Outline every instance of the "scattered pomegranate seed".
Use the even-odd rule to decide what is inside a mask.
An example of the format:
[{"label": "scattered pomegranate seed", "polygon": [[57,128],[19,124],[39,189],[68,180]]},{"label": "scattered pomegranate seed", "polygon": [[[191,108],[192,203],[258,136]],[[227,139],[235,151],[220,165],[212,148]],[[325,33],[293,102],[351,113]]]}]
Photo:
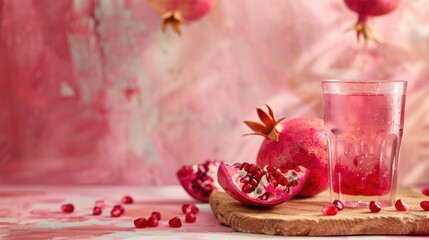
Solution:
[{"label": "scattered pomegranate seed", "polygon": [[376,213],[380,212],[381,208],[381,207],[379,203],[380,202],[372,201],[369,204],[369,208],[372,213]]},{"label": "scattered pomegranate seed", "polygon": [[325,205],[322,209],[323,214],[326,215],[332,216],[337,214],[338,210],[338,208],[333,204],[329,204]]},{"label": "scattered pomegranate seed", "polygon": [[152,211],[151,216],[156,218],[158,221],[161,220],[161,216],[160,212],[153,212]]},{"label": "scattered pomegranate seed", "polygon": [[184,204],[182,207],[183,214],[184,213],[186,214],[189,213],[197,214],[199,211],[198,207],[195,206],[197,205],[191,204]]},{"label": "scattered pomegranate seed", "polygon": [[65,213],[72,213],[74,210],[74,205],[72,204],[63,204],[61,207],[62,211]]},{"label": "scattered pomegranate seed", "polygon": [[425,211],[429,211],[429,201],[421,201],[420,204],[421,208]]},{"label": "scattered pomegranate seed", "polygon": [[147,226],[148,222],[145,218],[138,218],[134,220],[134,224],[136,228],[145,228]]},{"label": "scattered pomegranate seed", "polygon": [[400,199],[398,199],[395,203],[395,207],[397,210],[398,211],[408,211],[409,207],[407,203],[406,203]]},{"label": "scattered pomegranate seed", "polygon": [[422,190],[422,194],[426,196],[429,196],[429,188],[424,189]]},{"label": "scattered pomegranate seed", "polygon": [[125,210],[123,206],[119,205],[116,205],[112,208],[115,209],[119,209],[122,215],[125,211]]},{"label": "scattered pomegranate seed", "polygon": [[124,212],[125,211],[121,210],[122,209],[118,207],[114,207],[111,211],[111,216],[114,217],[120,217]]},{"label": "scattered pomegranate seed", "polygon": [[194,214],[190,213],[188,213],[187,215],[186,213],[185,221],[188,223],[194,223],[196,220],[196,216]]},{"label": "scattered pomegranate seed", "polygon": [[152,216],[148,218],[147,223],[147,227],[157,227],[158,225],[158,220],[154,217]]},{"label": "scattered pomegranate seed", "polygon": [[344,204],[339,200],[335,200],[331,203],[337,207],[338,211],[340,211],[344,209]]},{"label": "scattered pomegranate seed", "polygon": [[180,218],[176,216],[176,217],[173,218],[169,220],[169,226],[174,228],[178,228],[182,226],[182,224]]},{"label": "scattered pomegranate seed", "polygon": [[94,205],[94,206],[99,208],[102,209],[105,207],[105,201],[103,200],[97,200]]},{"label": "scattered pomegranate seed", "polygon": [[93,215],[101,215],[102,211],[102,209],[98,207],[94,207],[93,211]]},{"label": "scattered pomegranate seed", "polygon": [[134,202],[133,198],[127,195],[122,198],[122,203],[127,204],[132,204]]}]

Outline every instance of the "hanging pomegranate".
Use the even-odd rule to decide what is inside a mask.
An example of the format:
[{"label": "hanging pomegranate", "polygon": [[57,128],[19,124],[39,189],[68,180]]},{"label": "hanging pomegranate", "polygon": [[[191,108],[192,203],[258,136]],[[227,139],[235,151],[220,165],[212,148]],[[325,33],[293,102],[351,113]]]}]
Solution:
[{"label": "hanging pomegranate", "polygon": [[400,0],[344,0],[347,7],[358,14],[358,20],[356,24],[353,28],[356,32],[358,40],[363,37],[364,41],[371,40],[377,43],[380,43],[375,33],[368,24],[368,20],[373,17],[380,16],[387,14],[393,11],[399,4]]},{"label": "hanging pomegranate", "polygon": [[197,20],[201,18],[209,12],[213,5],[215,0],[148,0],[149,5],[157,12],[161,14],[163,19],[162,28],[164,32],[169,24],[177,34],[181,35],[181,30],[180,28],[181,24]]}]

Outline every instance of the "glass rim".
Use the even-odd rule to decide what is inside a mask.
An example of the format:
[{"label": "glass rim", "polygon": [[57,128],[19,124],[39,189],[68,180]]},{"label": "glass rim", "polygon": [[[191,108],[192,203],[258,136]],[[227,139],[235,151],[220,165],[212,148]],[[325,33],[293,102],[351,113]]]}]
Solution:
[{"label": "glass rim", "polygon": [[322,83],[336,83],[355,84],[384,84],[399,83],[405,84],[409,83],[405,80],[348,80],[330,79],[325,79],[327,80],[322,80]]}]

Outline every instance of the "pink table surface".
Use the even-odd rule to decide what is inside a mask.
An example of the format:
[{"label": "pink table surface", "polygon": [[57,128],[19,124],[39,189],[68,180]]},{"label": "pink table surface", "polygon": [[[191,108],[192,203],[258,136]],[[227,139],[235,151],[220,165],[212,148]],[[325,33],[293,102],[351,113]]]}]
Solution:
[{"label": "pink table surface", "polygon": [[[5,239],[157,239],[181,239],[196,240],[203,239],[275,239],[280,238],[297,239],[301,237],[289,237],[271,236],[256,234],[247,234],[235,232],[230,228],[220,225],[215,218],[208,204],[196,203],[200,210],[197,216],[197,222],[192,224],[184,223],[182,227],[176,229],[168,227],[168,220],[175,216],[179,216],[183,220],[184,215],[181,211],[182,204],[194,202],[184,191],[180,186],[148,187],[96,186],[0,186],[0,238]],[[161,211],[162,217],[159,227],[153,228],[136,229],[133,224],[133,220],[139,217],[148,217],[152,211]],[[110,210],[113,205],[119,204],[123,195],[130,195],[136,200],[133,204],[122,205],[126,208],[124,215],[118,218],[110,218]],[[429,237],[417,236],[356,236],[354,237],[333,237],[339,239],[346,239],[350,238],[359,239],[398,239],[402,238],[427,239]],[[92,210],[95,201],[102,199],[106,201],[106,207],[101,216],[92,216]],[[59,207],[64,203],[70,203],[75,204],[75,212],[68,214],[61,212]]]}]

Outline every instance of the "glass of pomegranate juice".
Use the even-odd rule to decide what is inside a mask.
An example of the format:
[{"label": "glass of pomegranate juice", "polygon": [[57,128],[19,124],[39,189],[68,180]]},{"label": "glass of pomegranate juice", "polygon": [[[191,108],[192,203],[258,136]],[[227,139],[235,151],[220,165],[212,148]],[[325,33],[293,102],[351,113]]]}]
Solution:
[{"label": "glass of pomegranate juice", "polygon": [[324,101],[324,119],[328,145],[329,167],[330,195],[331,201],[337,199],[342,201],[346,207],[361,207],[368,206],[370,201],[378,201],[381,206],[390,206],[394,204],[397,181],[397,172],[404,119],[404,109],[407,81],[349,81],[327,80],[322,82]]}]

